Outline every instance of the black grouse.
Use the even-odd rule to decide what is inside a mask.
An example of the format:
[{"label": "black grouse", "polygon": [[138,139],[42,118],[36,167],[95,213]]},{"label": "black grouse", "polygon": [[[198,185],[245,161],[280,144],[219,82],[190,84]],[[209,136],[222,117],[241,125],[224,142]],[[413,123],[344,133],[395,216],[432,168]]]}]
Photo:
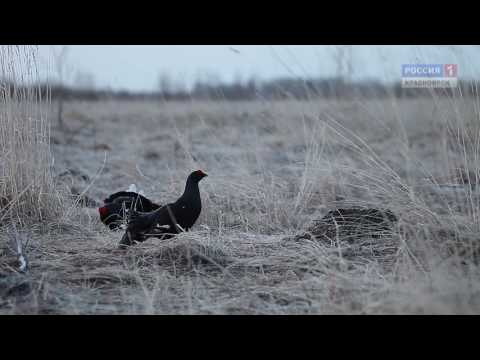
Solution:
[{"label": "black grouse", "polygon": [[176,202],[168,204],[156,210],[146,213],[132,212],[129,221],[126,231],[120,242],[120,248],[124,248],[138,242],[145,241],[148,237],[169,238],[181,232],[189,230],[194,224],[198,218],[201,212],[201,201],[198,183],[207,175],[201,169],[193,172],[188,176],[184,192]]},{"label": "black grouse", "polygon": [[123,222],[127,219],[131,211],[150,212],[160,208],[160,205],[154,203],[142,195],[135,192],[127,191],[122,191],[113,194],[104,200],[104,205],[98,209],[101,221],[112,230],[118,229]]}]

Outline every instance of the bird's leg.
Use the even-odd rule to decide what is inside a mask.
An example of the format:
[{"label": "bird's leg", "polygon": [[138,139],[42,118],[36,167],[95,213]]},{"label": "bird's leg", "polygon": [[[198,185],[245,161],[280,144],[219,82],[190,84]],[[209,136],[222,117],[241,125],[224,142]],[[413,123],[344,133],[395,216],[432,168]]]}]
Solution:
[{"label": "bird's leg", "polygon": [[178,230],[181,230],[181,232],[185,232],[185,230],[180,226],[176,220],[176,219],[173,213],[168,205],[166,207],[169,214],[171,220],[174,225],[176,231],[178,234]]},{"label": "bird's leg", "polygon": [[132,237],[130,231],[127,230],[123,236],[119,244],[119,249],[125,250],[126,249],[133,244]]},{"label": "bird's leg", "polygon": [[171,229],[170,227],[166,229],[164,228],[155,228],[148,234],[151,236],[159,239],[162,240],[168,239],[174,236],[176,234],[173,234]]},{"label": "bird's leg", "polygon": [[180,230],[181,232],[185,232],[185,228],[184,230],[178,223],[175,223],[176,228]]}]

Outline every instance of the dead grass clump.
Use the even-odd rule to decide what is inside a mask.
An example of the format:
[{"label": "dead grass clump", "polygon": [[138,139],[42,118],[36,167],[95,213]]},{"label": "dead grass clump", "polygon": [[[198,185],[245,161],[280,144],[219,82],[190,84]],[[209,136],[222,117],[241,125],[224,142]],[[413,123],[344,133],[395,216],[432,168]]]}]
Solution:
[{"label": "dead grass clump", "polygon": [[128,253],[134,257],[129,260],[133,261],[135,266],[147,266],[156,265],[175,273],[201,267],[206,271],[224,271],[224,268],[230,263],[231,258],[228,254],[224,245],[218,240],[213,240],[207,232],[191,232],[178,235],[171,239],[165,240],[158,242],[151,238],[148,243],[138,245],[128,250]]},{"label": "dead grass clump", "polygon": [[28,301],[28,298],[31,297],[33,290],[32,284],[29,278],[23,275],[19,274],[11,274],[7,276],[0,274],[0,308],[17,307],[22,303]]},{"label": "dead grass clump", "polygon": [[1,150],[0,165],[0,196],[4,205],[0,210],[0,218],[3,224],[6,219],[22,224],[34,223],[54,219],[60,212],[61,202],[55,189],[52,173],[53,159],[50,152],[50,129],[47,117],[48,99],[41,98],[39,89],[35,87],[38,77],[36,66],[36,48],[29,46],[0,46],[0,146]]},{"label": "dead grass clump", "polygon": [[340,209],[329,211],[321,220],[314,220],[312,224],[303,235],[299,235],[299,237],[314,238],[329,241],[342,240],[351,243],[362,237],[370,237],[377,238],[385,235],[392,234],[393,226],[399,219],[389,210],[380,210],[372,208],[368,209],[356,208]]}]

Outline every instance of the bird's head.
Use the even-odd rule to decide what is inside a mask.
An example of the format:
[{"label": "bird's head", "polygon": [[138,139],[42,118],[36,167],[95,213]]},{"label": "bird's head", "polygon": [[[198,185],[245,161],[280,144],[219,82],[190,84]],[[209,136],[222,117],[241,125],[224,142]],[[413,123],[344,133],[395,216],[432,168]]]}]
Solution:
[{"label": "bird's head", "polygon": [[197,170],[193,172],[192,172],[189,176],[190,179],[198,183],[201,180],[208,175],[201,170]]},{"label": "bird's head", "polygon": [[108,215],[108,210],[106,206],[104,206],[99,208],[98,209],[99,213],[101,218],[103,219],[104,218]]}]

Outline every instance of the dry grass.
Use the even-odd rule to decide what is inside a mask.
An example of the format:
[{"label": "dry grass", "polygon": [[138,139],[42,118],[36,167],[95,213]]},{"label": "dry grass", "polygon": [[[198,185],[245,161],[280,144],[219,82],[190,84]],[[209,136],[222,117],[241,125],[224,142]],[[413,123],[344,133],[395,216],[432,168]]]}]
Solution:
[{"label": "dry grass", "polygon": [[53,159],[50,147],[50,129],[47,117],[50,100],[41,98],[39,89],[34,86],[38,79],[36,64],[36,48],[29,46],[0,46],[0,145],[1,149],[0,162],[0,225],[2,229],[2,236],[0,240],[1,268],[23,273],[28,271],[28,262],[29,234],[25,235],[25,229],[39,229],[53,221],[57,221],[62,213],[63,206],[60,193],[55,185],[53,175]]},{"label": "dry grass", "polygon": [[[50,129],[47,119],[48,99],[41,99],[39,90],[32,86],[38,78],[36,72],[36,52],[34,47],[12,46],[1,46],[0,51],[0,145],[1,149],[0,198],[1,203],[0,214],[0,222],[13,221],[23,225],[52,220],[59,214],[59,201],[52,174],[52,156],[50,150]],[[27,91],[21,86],[31,86]],[[18,85],[8,85],[8,81]]]},{"label": "dry grass", "polygon": [[[29,271],[23,275],[16,270],[18,259],[3,248],[0,257],[0,309],[1,313],[112,314],[285,314],[478,313],[480,309],[479,233],[478,152],[478,100],[457,96],[452,98],[328,101],[145,103],[65,103],[65,130],[53,129],[52,136],[55,159],[56,189],[68,188],[97,202],[134,182],[147,196],[162,204],[180,196],[188,172],[199,167],[210,175],[200,185],[204,210],[193,231],[166,241],[152,239],[123,253],[115,248],[122,234],[109,231],[100,223],[96,209],[82,206],[77,197],[65,198],[61,217],[54,220],[43,217],[49,203],[36,203],[43,219],[27,227],[8,225],[0,240],[7,245],[16,237],[28,243]],[[331,209],[349,206],[390,208],[400,219],[393,232],[385,237],[333,242],[294,238]],[[458,177],[458,168],[466,175]]]}]

